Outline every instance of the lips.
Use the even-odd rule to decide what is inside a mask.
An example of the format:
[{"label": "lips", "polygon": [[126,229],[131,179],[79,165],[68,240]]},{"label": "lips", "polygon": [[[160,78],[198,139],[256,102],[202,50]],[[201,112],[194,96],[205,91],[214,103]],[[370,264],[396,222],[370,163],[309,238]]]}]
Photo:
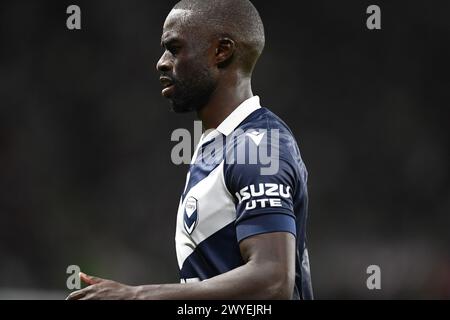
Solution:
[{"label": "lips", "polygon": [[173,91],[174,85],[174,84],[171,78],[165,76],[161,76],[160,79],[161,84],[163,89],[162,91],[162,95],[166,97],[170,96]]}]

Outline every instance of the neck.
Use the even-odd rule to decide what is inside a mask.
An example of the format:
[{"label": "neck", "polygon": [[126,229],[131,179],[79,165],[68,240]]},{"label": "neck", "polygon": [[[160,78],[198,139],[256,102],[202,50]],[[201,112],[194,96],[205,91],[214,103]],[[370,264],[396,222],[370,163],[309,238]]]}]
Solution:
[{"label": "neck", "polygon": [[251,79],[248,77],[243,78],[235,77],[235,79],[228,79],[228,81],[223,81],[218,85],[208,101],[208,103],[197,112],[199,118],[202,122],[205,130],[216,128],[230,114],[243,102],[253,96],[251,85]]}]

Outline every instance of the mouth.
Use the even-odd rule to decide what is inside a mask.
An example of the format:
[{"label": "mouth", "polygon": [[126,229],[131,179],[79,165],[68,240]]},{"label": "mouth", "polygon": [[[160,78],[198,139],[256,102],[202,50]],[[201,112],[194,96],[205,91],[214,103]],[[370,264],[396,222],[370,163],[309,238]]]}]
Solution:
[{"label": "mouth", "polygon": [[161,76],[160,79],[161,84],[163,89],[162,90],[162,94],[164,97],[168,97],[172,94],[174,89],[174,85],[173,81],[169,77]]}]

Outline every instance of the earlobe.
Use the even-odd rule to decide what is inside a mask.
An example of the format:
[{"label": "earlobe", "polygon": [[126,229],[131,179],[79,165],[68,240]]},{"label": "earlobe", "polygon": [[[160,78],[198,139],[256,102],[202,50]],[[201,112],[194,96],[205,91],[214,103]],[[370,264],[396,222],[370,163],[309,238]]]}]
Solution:
[{"label": "earlobe", "polygon": [[230,38],[221,38],[216,49],[216,62],[219,67],[222,68],[229,64],[231,61],[235,51],[235,42]]}]

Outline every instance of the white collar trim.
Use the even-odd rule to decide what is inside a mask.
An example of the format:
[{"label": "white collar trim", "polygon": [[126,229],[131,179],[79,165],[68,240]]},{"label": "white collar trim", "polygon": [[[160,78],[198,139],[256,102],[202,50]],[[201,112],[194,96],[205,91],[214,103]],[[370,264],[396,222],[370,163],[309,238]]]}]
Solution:
[{"label": "white collar trim", "polygon": [[230,134],[238,127],[240,123],[244,120],[252,113],[257,110],[261,108],[259,96],[254,96],[242,102],[225,120],[224,118],[223,122],[215,129],[226,136]]}]

